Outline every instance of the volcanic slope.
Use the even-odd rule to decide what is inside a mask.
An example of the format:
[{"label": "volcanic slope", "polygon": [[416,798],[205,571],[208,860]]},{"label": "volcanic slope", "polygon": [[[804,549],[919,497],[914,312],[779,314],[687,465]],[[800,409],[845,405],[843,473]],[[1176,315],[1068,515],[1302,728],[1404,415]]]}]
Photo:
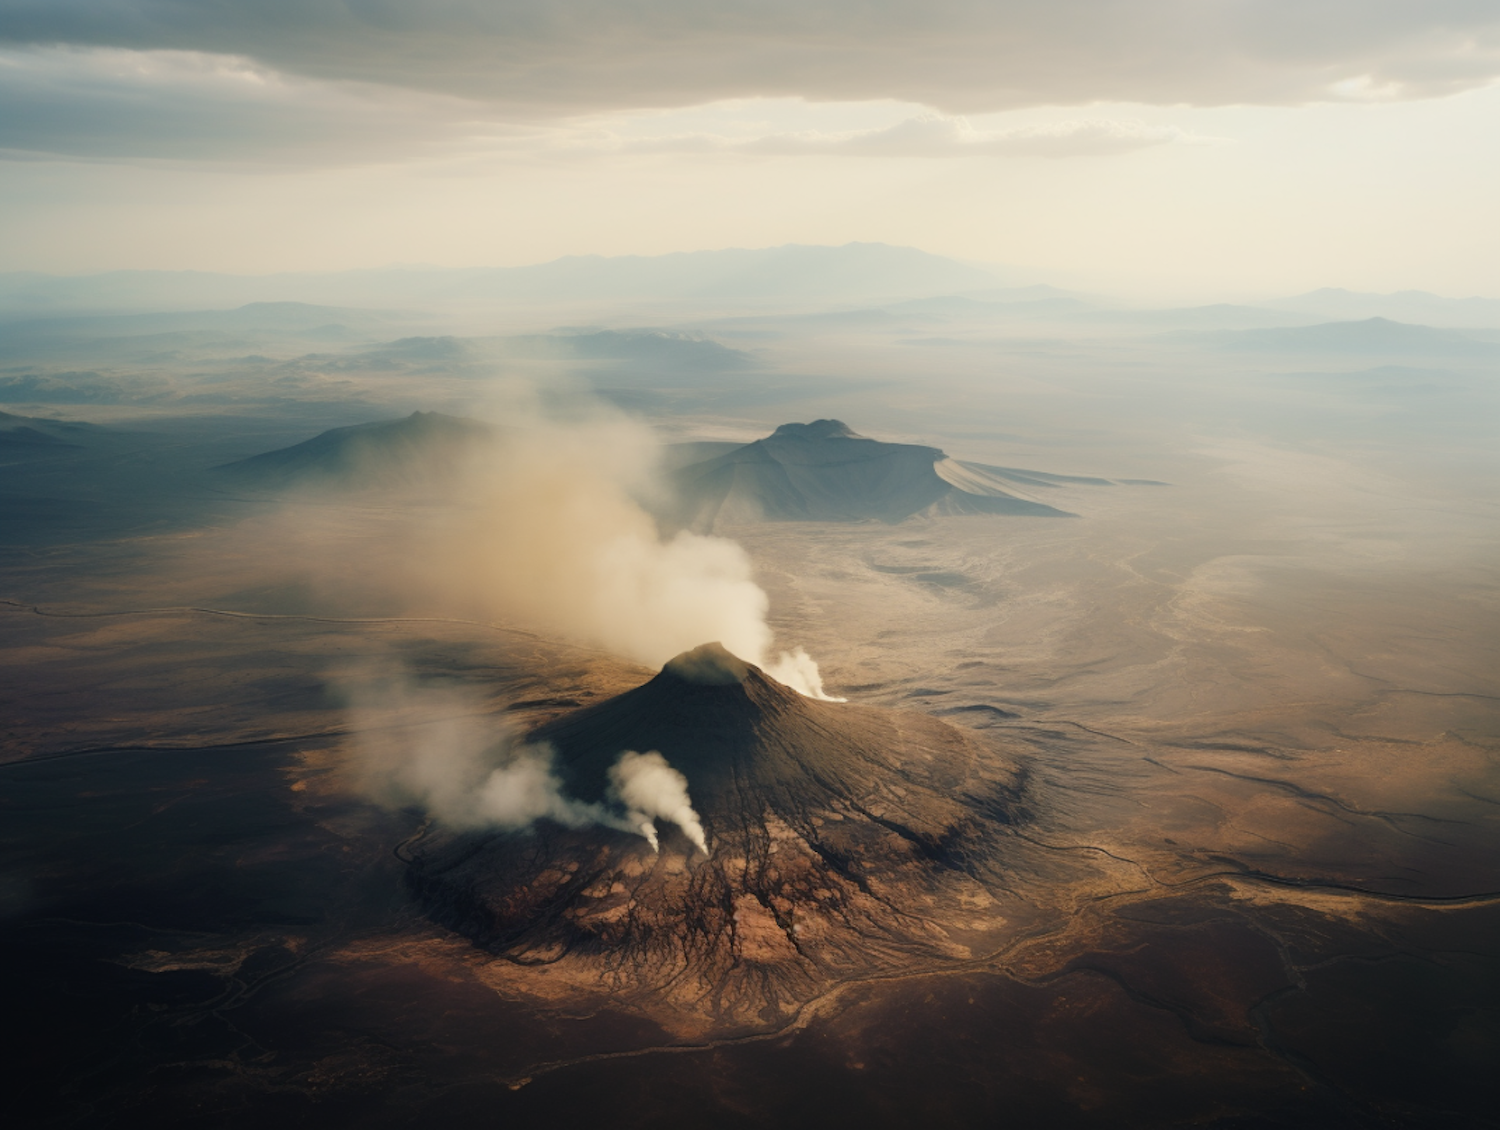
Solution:
[{"label": "volcanic slope", "polygon": [[295,446],[268,452],[216,468],[217,473],[243,488],[277,491],[310,486],[383,490],[440,483],[457,475],[474,455],[496,441],[499,430],[475,420],[432,412],[414,412],[409,417],[331,429]]},{"label": "volcanic slope", "polygon": [[785,423],[767,437],[677,469],[673,475],[678,506],[670,518],[679,526],[706,531],[721,523],[778,520],[847,521],[876,520],[894,524],[914,515],[994,514],[1063,517],[1071,514],[1030,497],[1064,485],[1111,485],[1110,481],[958,462],[935,447],[884,442],[858,435],[840,420],[825,419],[806,424]]},{"label": "volcanic slope", "polygon": [[623,750],[660,751],[686,777],[712,853],[705,858],[678,829],[664,825],[659,856],[642,837],[597,826],[572,831],[544,821],[527,833],[447,833],[435,828],[404,849],[410,883],[430,916],[506,960],[522,981],[526,966],[549,987],[607,991],[613,1000],[652,1010],[660,1005],[706,1029],[746,1029],[781,1023],[836,981],[959,961],[991,951],[1039,918],[1035,904],[1019,892],[1068,882],[1057,855],[1035,856],[1013,831],[1031,820],[1025,760],[981,736],[924,715],[806,699],[714,644],[680,655],[640,688],[546,724],[531,735],[553,746],[569,793],[586,800],[608,800],[607,773]]}]

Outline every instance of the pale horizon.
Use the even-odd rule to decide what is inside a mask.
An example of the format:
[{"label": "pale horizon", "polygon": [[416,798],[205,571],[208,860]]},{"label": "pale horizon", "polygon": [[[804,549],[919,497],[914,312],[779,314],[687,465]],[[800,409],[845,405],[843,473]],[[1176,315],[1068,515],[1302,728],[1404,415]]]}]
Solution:
[{"label": "pale horizon", "polygon": [[852,240],[842,244],[794,242],[756,246],[734,245],[688,248],[650,253],[569,252],[548,258],[513,262],[484,261],[453,263],[392,260],[365,264],[284,269],[240,270],[194,266],[147,266],[131,265],[61,270],[21,267],[0,274],[39,275],[62,279],[84,279],[104,275],[134,272],[198,274],[269,280],[367,273],[502,271],[546,266],[576,260],[648,260],[732,252],[774,251],[789,248],[837,249],[854,246],[881,246],[921,252],[995,274],[994,289],[1049,288],[1128,307],[1181,306],[1272,303],[1328,291],[1361,296],[1391,298],[1414,295],[1450,300],[1495,300],[1492,294],[1458,291],[1443,292],[1419,286],[1362,287],[1329,283],[1293,288],[1227,286],[1219,289],[1196,288],[1180,284],[1149,286],[1128,278],[1097,277],[1090,274],[940,255],[926,248],[867,240]]},{"label": "pale horizon", "polygon": [[1463,3],[1399,10],[1271,4],[1219,21],[1166,0],[1111,6],[897,9],[865,25],[834,3],[761,12],[750,37],[728,8],[612,4],[577,22],[434,2],[387,21],[355,7],[311,5],[295,14],[211,13],[165,0],[139,0],[95,14],[87,3],[0,6],[0,270],[79,274],[128,269],[197,270],[243,274],[349,270],[417,262],[443,267],[518,267],[572,255],[649,256],[723,248],[880,242],[1002,267],[1033,282],[1169,302],[1293,294],[1320,288],[1500,296],[1500,146],[1500,17]]}]

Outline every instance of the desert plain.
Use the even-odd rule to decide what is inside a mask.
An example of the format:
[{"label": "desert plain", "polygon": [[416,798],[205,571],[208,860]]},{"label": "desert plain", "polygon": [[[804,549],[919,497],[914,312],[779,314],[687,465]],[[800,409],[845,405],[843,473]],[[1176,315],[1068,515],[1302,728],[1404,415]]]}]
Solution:
[{"label": "desert plain", "polygon": [[[290,304],[222,312],[201,324],[32,322],[8,336],[0,473],[1,926],[15,1091],[43,1125],[611,1125],[1494,1126],[1500,1022],[1500,551],[1495,330],[1395,335],[1384,325],[1272,312],[1248,330],[1245,312],[1129,314],[1040,296],[982,296],[821,310],[588,310],[604,328],[558,330],[572,312],[360,313]],[[832,736],[800,762],[815,769],[858,710],[907,736],[812,804],[791,783],[751,823],[763,867],[802,857],[843,877],[848,896],[746,896],[749,868],[700,771],[686,773],[711,855],[663,820],[659,854],[638,835],[604,825],[446,826],[442,807],[371,790],[369,748],[416,752],[464,734],[568,734],[568,719],[651,682],[671,654],[716,641],[687,624],[635,651],[592,625],[590,597],[529,599],[553,553],[593,553],[591,509],[540,537],[534,512],[581,461],[624,492],[658,548],[678,534],[652,511],[695,458],[818,420],[1024,476],[1015,496],[1061,512],[786,520],[728,506],[690,535],[742,550],[778,648],[804,647],[834,702],[772,698]],[[607,847],[613,869],[533,913],[674,929],[651,890],[719,899],[711,959],[661,972],[621,934],[561,932],[523,946],[434,902],[422,861],[471,850],[546,854],[554,885]],[[416,455],[377,444],[350,464],[302,463],[262,479],[225,469],[350,425],[406,420],[418,411],[541,436],[550,456],[503,463],[490,493],[455,488],[418,437]],[[939,813],[944,792],[900,759],[915,748],[963,751],[965,773],[1009,790],[963,854],[901,816]],[[826,849],[839,807],[867,821],[854,863]],[[837,936],[841,960],[794,977],[802,940]]]}]

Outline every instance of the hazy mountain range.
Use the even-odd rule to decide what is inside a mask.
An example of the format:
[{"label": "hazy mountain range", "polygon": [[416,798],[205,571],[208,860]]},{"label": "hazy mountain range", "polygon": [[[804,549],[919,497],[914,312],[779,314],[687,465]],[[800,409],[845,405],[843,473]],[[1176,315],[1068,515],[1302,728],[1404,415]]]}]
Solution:
[{"label": "hazy mountain range", "polygon": [[28,272],[0,274],[0,310],[15,313],[141,311],[292,301],[320,304],[386,305],[487,302],[545,305],[581,301],[703,300],[740,303],[767,300],[806,302],[889,300],[1000,287],[1008,281],[992,271],[914,249],[875,243],[855,243],[837,247],[791,245],[762,249],[734,249],[642,257],[572,256],[533,266],[494,268],[395,267],[324,273],[290,273],[248,276],[192,271],[121,271],[82,276],[57,276]]},{"label": "hazy mountain range", "polygon": [[1388,356],[1467,357],[1500,356],[1500,344],[1485,341],[1457,331],[1404,323],[1376,317],[1359,321],[1323,323],[1305,326],[1249,329],[1206,335],[1205,340],[1222,348],[1243,351],[1307,353],[1363,354]]},{"label": "hazy mountain range", "polygon": [[1423,323],[1448,327],[1482,326],[1493,327],[1500,326],[1500,299],[1478,297],[1448,298],[1415,289],[1386,294],[1362,293],[1336,288],[1324,288],[1273,303],[1279,308],[1312,315],[1320,319],[1353,320],[1377,317],[1406,322]]},{"label": "hazy mountain range", "polygon": [[[979,317],[1093,317],[1126,322],[1157,322],[1210,329],[1383,318],[1448,327],[1500,327],[1500,299],[1448,298],[1421,291],[1374,294],[1331,288],[1244,305],[1214,304],[1159,310],[1121,309],[1080,294],[1045,286],[1022,286],[1009,268],[974,265],[913,248],[874,243],[852,243],[841,246],[784,245],[779,247],[688,252],[657,256],[571,256],[536,265],[498,268],[389,267],[331,272],[283,273],[257,276],[195,271],[128,270],[76,276],[22,272],[0,273],[0,316],[10,320],[54,314],[152,313],[175,310],[204,312],[191,323],[165,322],[156,331],[247,329],[292,314],[263,307],[299,303],[322,306],[409,308],[501,304],[524,307],[599,301],[615,304],[673,303],[794,308],[808,313],[879,304],[896,316]],[[358,321],[351,311],[299,329],[311,332],[330,322],[350,326]],[[226,319],[227,308],[248,306],[252,310]]]}]

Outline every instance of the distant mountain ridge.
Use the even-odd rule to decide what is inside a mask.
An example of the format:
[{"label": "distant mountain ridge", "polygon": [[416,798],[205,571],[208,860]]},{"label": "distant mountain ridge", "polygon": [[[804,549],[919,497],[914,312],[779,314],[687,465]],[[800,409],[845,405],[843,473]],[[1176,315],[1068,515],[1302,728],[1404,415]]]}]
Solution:
[{"label": "distant mountain ridge", "polygon": [[1500,346],[1453,330],[1404,323],[1377,317],[1360,321],[1323,323],[1306,326],[1252,329],[1203,335],[1203,339],[1224,349],[1247,351],[1372,354],[1390,356],[1500,356]]},{"label": "distant mountain ridge", "polygon": [[77,447],[99,434],[104,429],[84,422],[55,420],[18,415],[0,411],[0,453],[10,454],[15,452]]},{"label": "distant mountain ridge", "polygon": [[297,301],[255,301],[224,309],[199,308],[179,311],[85,315],[63,314],[53,317],[36,317],[20,323],[24,327],[40,330],[82,330],[125,334],[204,330],[235,331],[249,329],[287,331],[318,329],[331,323],[369,325],[378,325],[395,312],[327,306]]},{"label": "distant mountain ridge", "polygon": [[839,247],[787,244],[779,247],[686,252],[657,256],[570,256],[531,266],[495,268],[392,268],[248,276],[191,271],[120,271],[73,277],[28,272],[0,274],[0,313],[25,314],[175,310],[269,302],[353,305],[495,301],[520,304],[552,304],[581,301],[640,302],[663,301],[822,301],[896,300],[957,291],[992,289],[1006,282],[990,271],[916,249],[876,243],[850,243]]},{"label": "distant mountain ridge", "polygon": [[299,302],[254,302],[226,309],[198,309],[142,313],[101,313],[49,312],[17,317],[17,312],[0,310],[0,357],[24,357],[112,350],[117,343],[155,342],[160,349],[191,347],[249,348],[262,340],[294,340],[338,345],[408,317],[389,311],[325,306]]},{"label": "distant mountain ridge", "polygon": [[709,371],[743,368],[753,364],[751,355],[700,335],[656,329],[624,330],[589,329],[574,331],[557,331],[547,334],[521,335],[500,339],[499,345],[511,356],[587,360],[613,360],[673,369],[686,368]]},{"label": "distant mountain ridge", "polygon": [[1266,306],[1340,320],[1357,320],[1380,317],[1396,321],[1426,324],[1447,328],[1500,327],[1500,299],[1481,297],[1450,298],[1419,290],[1407,290],[1384,294],[1352,291],[1340,288],[1323,288],[1287,298],[1267,301]]}]

